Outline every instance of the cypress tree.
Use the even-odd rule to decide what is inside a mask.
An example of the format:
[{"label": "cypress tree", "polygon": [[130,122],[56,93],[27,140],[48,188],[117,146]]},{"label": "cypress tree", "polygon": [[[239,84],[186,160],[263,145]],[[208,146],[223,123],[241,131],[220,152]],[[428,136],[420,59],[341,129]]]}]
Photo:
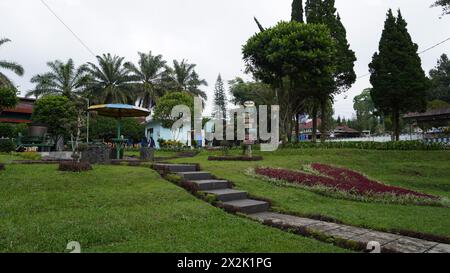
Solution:
[{"label": "cypress tree", "polygon": [[292,6],[292,10],[291,19],[293,21],[304,23],[303,12],[304,14],[303,5],[303,0],[293,0]]},{"label": "cypress tree", "polygon": [[369,66],[371,74],[370,80],[373,87],[371,94],[375,107],[381,111],[386,115],[390,115],[393,123],[393,132],[396,140],[399,141],[400,129],[400,114],[410,111],[423,111],[426,107],[426,91],[429,86],[429,82],[421,66],[421,60],[417,53],[418,47],[413,41],[407,29],[407,24],[399,11],[396,19],[391,10],[389,10],[382,35],[379,45],[379,51],[374,54],[372,62]]}]

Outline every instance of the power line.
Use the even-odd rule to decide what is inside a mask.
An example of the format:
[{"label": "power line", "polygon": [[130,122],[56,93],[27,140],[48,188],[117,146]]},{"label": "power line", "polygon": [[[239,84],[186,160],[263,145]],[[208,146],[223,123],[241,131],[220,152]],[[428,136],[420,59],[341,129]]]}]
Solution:
[{"label": "power line", "polygon": [[[420,55],[433,49],[447,42],[448,41],[450,41],[450,37],[446,39],[426,49],[418,53],[418,55]],[[368,73],[357,77],[357,79],[365,78],[366,77],[372,74],[370,73]]]},{"label": "power line", "polygon": [[62,23],[65,27],[78,41],[93,57],[96,57],[96,55],[81,39],[60,17],[56,14],[44,0],[40,0],[43,5]]},{"label": "power line", "polygon": [[430,50],[435,48],[440,45],[445,43],[446,42],[450,40],[450,37],[446,39],[445,40],[434,45],[418,53],[419,55],[424,53]]}]

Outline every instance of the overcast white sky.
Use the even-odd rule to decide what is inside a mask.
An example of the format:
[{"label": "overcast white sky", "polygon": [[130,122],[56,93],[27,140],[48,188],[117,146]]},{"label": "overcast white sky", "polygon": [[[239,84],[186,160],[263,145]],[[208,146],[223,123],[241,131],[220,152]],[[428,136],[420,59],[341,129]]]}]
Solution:
[{"label": "overcast white sky", "polygon": [[[169,63],[174,59],[184,59],[197,64],[197,72],[208,81],[209,86],[204,88],[208,94],[211,102],[215,80],[220,72],[226,81],[238,76],[243,76],[244,65],[241,54],[241,47],[251,35],[258,31],[253,19],[255,15],[265,27],[274,26],[279,20],[290,20],[291,0],[138,0],[45,0],[48,4],[87,45],[96,54],[110,52],[122,56],[131,61],[137,61],[137,51],[162,54]],[[39,0],[0,0],[0,37],[8,37],[14,42],[4,45],[0,50],[0,59],[13,60],[24,66],[25,74],[22,78],[8,73],[23,93],[32,88],[29,80],[33,75],[47,71],[46,62],[57,59],[66,60],[71,57],[78,65],[88,61],[94,61],[93,57],[45,7]],[[347,29],[349,41],[358,58],[355,68],[358,75],[366,74],[373,54],[377,49],[387,8],[401,9],[409,25],[409,30],[421,51],[450,36],[450,15],[440,19],[441,12],[440,8],[428,8],[435,0],[336,0],[337,8]],[[335,104],[336,115],[351,117],[353,113],[353,97],[358,94],[365,88],[370,87],[369,77],[358,80],[346,94],[338,97]],[[422,55],[423,67],[426,72],[435,66],[437,60],[442,53],[450,54],[450,41]]]}]

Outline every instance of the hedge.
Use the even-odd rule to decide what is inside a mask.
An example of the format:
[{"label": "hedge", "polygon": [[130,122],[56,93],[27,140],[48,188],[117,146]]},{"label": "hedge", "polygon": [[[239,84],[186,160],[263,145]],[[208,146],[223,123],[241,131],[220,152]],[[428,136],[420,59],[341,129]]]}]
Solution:
[{"label": "hedge", "polygon": [[450,145],[443,143],[429,143],[421,141],[399,141],[397,142],[392,141],[388,142],[333,142],[317,143],[309,142],[291,143],[283,144],[281,148],[309,148],[332,149],[337,149],[344,148],[353,149],[376,150],[450,150]]}]

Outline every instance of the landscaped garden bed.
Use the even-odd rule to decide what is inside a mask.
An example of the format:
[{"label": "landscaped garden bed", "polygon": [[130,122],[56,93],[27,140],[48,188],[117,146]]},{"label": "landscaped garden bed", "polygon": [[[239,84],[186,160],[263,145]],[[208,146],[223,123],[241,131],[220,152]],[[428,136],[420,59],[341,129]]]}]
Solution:
[{"label": "landscaped garden bed", "polygon": [[442,205],[441,201],[439,197],[410,190],[399,187],[386,185],[370,179],[361,174],[351,170],[328,165],[315,163],[305,167],[303,172],[284,169],[258,167],[253,170],[255,174],[264,178],[280,182],[285,182],[309,189],[318,192],[336,197],[366,201],[382,201],[388,203],[400,203],[405,204],[410,203],[424,205]]},{"label": "landscaped garden bed", "polygon": [[71,161],[69,162],[61,162],[59,165],[59,171],[72,172],[83,172],[92,170],[92,167],[90,163],[86,162],[79,162]]},{"label": "landscaped garden bed", "polygon": [[262,161],[264,157],[260,156],[251,156],[253,157],[246,156],[209,156],[208,159],[208,161]]}]

